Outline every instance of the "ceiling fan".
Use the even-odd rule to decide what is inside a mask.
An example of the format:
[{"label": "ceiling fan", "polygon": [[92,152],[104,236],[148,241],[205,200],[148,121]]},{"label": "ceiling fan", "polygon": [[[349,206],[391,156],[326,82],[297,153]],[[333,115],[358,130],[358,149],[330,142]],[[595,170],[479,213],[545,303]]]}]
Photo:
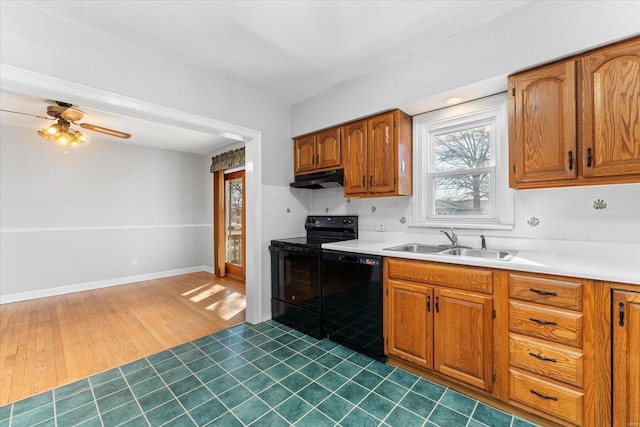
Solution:
[{"label": "ceiling fan", "polygon": [[72,107],[72,104],[59,101],[55,101],[57,105],[52,105],[47,107],[47,113],[50,117],[15,111],[10,110],[0,109],[2,111],[31,116],[42,119],[51,120],[55,120],[58,122],[37,131],[41,137],[47,140],[51,140],[61,146],[74,146],[86,142],[89,138],[81,132],[70,128],[70,125],[73,124],[89,130],[121,138],[128,139],[131,135],[123,132],[106,128],[88,123],[77,123],[77,121],[82,120],[86,114],[78,109]]}]

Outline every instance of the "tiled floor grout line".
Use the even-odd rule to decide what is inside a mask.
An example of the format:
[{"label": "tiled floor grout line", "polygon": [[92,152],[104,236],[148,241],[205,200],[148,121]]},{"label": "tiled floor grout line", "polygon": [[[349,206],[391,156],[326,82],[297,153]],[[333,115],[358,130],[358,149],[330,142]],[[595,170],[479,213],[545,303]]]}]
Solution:
[{"label": "tiled floor grout line", "polygon": [[100,421],[101,426],[105,427],[104,426],[104,424],[100,410],[97,400],[98,400],[95,395],[93,387],[91,383],[91,378],[96,376],[91,376],[93,377],[88,377],[87,380],[89,387],[89,391],[91,392],[93,399],[93,403],[96,409],[97,413],[98,414],[96,418]]},{"label": "tiled floor grout line", "polygon": [[[394,404],[394,406],[392,410],[387,414],[383,420],[380,421],[385,422],[397,407],[400,406],[400,402],[411,392],[411,390],[415,385],[418,381],[417,377],[416,379],[410,387],[407,387],[407,391],[403,394],[402,398],[398,399]],[[426,424],[427,420],[424,420],[426,421],[422,424]]]},{"label": "tiled floor grout line", "polygon": [[476,408],[478,407],[479,401],[476,401],[473,408],[470,413],[469,418],[467,422],[466,427],[469,427],[469,425],[471,422],[473,418],[472,417],[475,412]]},{"label": "tiled floor grout line", "polygon": [[[145,421],[150,425],[149,421],[146,416],[146,414],[144,410],[141,406],[135,394],[134,394],[130,384],[124,372],[123,372],[121,367],[118,367],[119,370],[128,388],[131,393],[136,404],[140,410]],[[112,410],[116,410],[116,409],[125,405],[126,405],[126,403],[124,404],[112,409]],[[121,426],[126,422],[128,422],[132,420],[128,420],[124,422],[117,425]],[[138,417],[134,417],[133,419],[134,419]]]},{"label": "tiled floor grout line", "polygon": [[[175,394],[173,390],[169,386],[153,364],[151,364],[152,369],[153,369],[169,391],[173,395],[174,399],[183,409],[184,413],[177,416],[161,425],[166,425],[170,422],[186,414],[192,422],[196,425],[197,424],[185,407]],[[172,349],[169,349],[173,356],[177,358],[184,367],[192,374],[194,373],[191,370],[175,353]],[[142,411],[146,419],[150,426],[151,424],[147,416],[146,417],[146,412]],[[170,401],[166,402],[153,409],[156,409],[170,402]],[[178,368],[176,367],[168,371]],[[181,378],[175,382],[182,380]]]}]

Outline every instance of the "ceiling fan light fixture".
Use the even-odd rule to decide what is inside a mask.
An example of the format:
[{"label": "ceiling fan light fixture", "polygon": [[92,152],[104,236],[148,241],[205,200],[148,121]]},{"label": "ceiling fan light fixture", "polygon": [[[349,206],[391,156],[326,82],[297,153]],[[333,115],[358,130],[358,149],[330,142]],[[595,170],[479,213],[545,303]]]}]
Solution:
[{"label": "ceiling fan light fixture", "polygon": [[70,123],[63,119],[59,119],[57,123],[36,132],[43,138],[48,141],[51,140],[56,144],[63,147],[73,146],[84,143],[88,140],[88,137],[79,131],[70,129]]},{"label": "ceiling fan light fixture", "polygon": [[37,132],[39,136],[46,140],[50,140],[51,139],[51,135],[48,132],[48,127],[47,129],[46,127],[41,130],[38,130]]}]

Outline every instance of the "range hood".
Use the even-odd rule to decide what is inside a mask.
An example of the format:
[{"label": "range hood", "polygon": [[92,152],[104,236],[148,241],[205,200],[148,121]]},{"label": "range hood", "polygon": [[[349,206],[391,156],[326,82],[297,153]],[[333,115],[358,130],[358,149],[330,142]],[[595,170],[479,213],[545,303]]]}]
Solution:
[{"label": "range hood", "polygon": [[291,187],[298,188],[318,189],[323,188],[330,188],[343,187],[344,183],[344,173],[343,169],[333,170],[295,176],[295,181],[290,184]]}]

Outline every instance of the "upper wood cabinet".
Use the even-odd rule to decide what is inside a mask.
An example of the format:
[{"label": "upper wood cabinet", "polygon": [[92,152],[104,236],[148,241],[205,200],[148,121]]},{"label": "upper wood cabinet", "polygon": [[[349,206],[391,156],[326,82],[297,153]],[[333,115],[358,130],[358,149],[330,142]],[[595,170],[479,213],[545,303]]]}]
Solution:
[{"label": "upper wood cabinet", "polygon": [[343,126],[343,147],[345,156],[344,163],[345,181],[344,194],[353,197],[367,196],[368,188],[367,180],[368,172],[368,141],[367,120],[360,120],[355,122],[347,124]]},{"label": "upper wood cabinet", "polygon": [[341,127],[335,127],[317,133],[297,138],[294,141],[294,173],[296,175],[337,168],[341,166]]},{"label": "upper wood cabinet", "polygon": [[509,85],[512,89],[512,95],[509,99],[512,112],[510,127],[510,162],[512,166],[511,187],[518,183],[570,179],[575,179],[577,175],[576,156],[576,111],[575,102],[576,68],[575,61],[571,60],[509,77]]},{"label": "upper wood cabinet", "polygon": [[411,142],[412,134],[410,117],[399,110],[396,110],[344,125],[345,163],[345,182],[344,193],[345,197],[407,196],[412,194],[412,161]]},{"label": "upper wood cabinet", "polygon": [[412,118],[398,109],[348,123],[322,131],[299,137],[294,139],[294,173],[297,175],[339,168],[344,168],[344,197],[369,197],[410,196],[412,192]]},{"label": "upper wood cabinet", "polygon": [[632,175],[640,176],[640,37],[626,42],[594,51],[581,59],[582,81],[581,120],[582,128],[582,152],[583,176],[588,177],[598,177]]},{"label": "upper wood cabinet", "polygon": [[516,188],[531,188],[635,182],[640,182],[640,38],[635,38],[556,63],[509,76],[509,132],[510,186]]},{"label": "upper wood cabinet", "polygon": [[640,292],[629,292],[614,290],[613,295],[612,319],[613,351],[613,427],[622,427],[640,425],[640,361]]}]

